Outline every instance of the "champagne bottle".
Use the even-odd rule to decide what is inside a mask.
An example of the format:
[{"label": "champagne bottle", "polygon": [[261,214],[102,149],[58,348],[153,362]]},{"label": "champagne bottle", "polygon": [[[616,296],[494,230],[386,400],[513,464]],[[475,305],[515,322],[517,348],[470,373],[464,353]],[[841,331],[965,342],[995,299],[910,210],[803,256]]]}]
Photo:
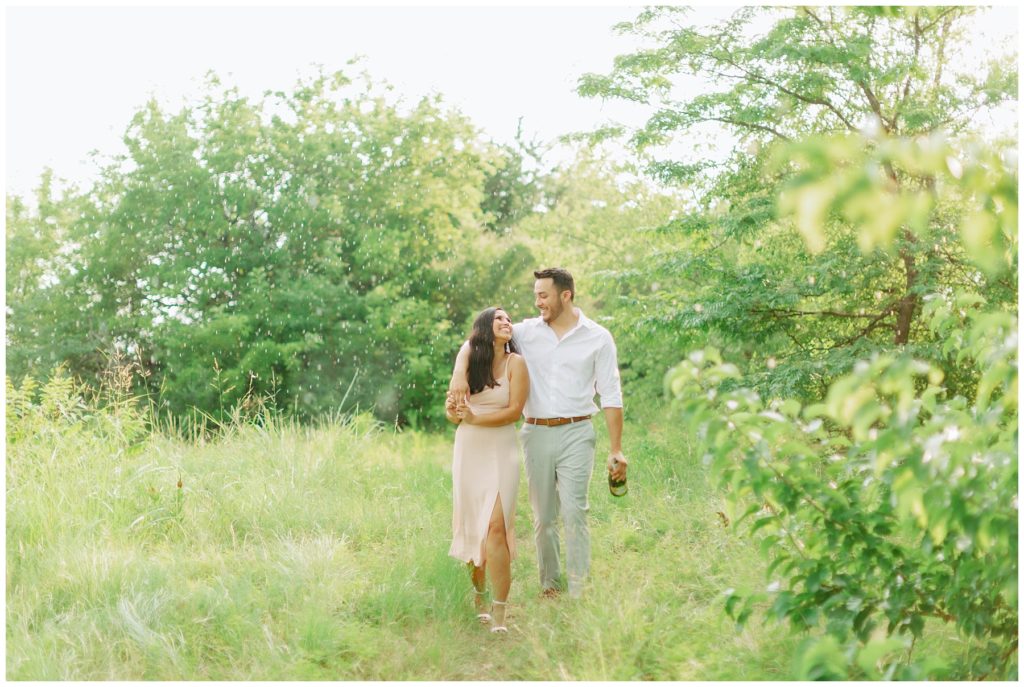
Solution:
[{"label": "champagne bottle", "polygon": [[[625,475],[620,481],[614,478],[611,471],[609,471],[608,476],[609,492],[616,497],[620,497],[626,494],[628,490],[627,481]],[[618,466],[618,459],[613,457],[612,462],[613,470]]]}]

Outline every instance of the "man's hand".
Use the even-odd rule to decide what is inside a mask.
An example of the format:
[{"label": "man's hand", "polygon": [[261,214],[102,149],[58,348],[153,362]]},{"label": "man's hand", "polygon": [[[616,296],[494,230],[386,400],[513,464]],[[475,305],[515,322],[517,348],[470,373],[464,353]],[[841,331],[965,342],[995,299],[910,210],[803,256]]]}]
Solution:
[{"label": "man's hand", "polygon": [[462,422],[466,424],[473,424],[476,418],[468,403],[464,401],[459,401],[456,410],[456,416],[461,419]]},{"label": "man's hand", "polygon": [[453,378],[450,382],[448,392],[448,396],[457,402],[467,402],[469,395],[469,386],[468,381],[464,375],[457,378]]},{"label": "man's hand", "polygon": [[457,415],[457,403],[453,395],[450,393],[446,395],[445,408],[445,414],[448,419],[453,422],[458,423],[459,419]]},{"label": "man's hand", "polygon": [[607,464],[607,468],[613,479],[620,481],[626,479],[627,467],[629,463],[621,451],[610,453]]}]

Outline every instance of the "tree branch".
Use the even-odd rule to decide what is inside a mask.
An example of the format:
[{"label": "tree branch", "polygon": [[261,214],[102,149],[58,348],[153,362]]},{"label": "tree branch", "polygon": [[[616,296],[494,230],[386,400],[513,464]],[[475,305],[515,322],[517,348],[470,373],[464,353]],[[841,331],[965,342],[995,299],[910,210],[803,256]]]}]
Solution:
[{"label": "tree branch", "polygon": [[751,309],[749,312],[759,314],[768,314],[774,317],[829,316],[841,318],[860,319],[876,319],[880,316],[891,314],[891,306],[880,313],[850,313],[828,310],[811,311],[790,309]]},{"label": "tree branch", "polygon": [[886,134],[890,134],[892,130],[890,123],[886,121],[885,117],[882,113],[880,102],[875,94],[864,80],[856,80],[855,83],[860,87],[862,92],[865,96],[873,113],[877,116]]},{"label": "tree branch", "polygon": [[[922,34],[930,30],[940,21],[944,19],[949,15],[963,8],[961,7],[954,6],[946,9],[941,12],[930,22],[922,27],[921,28]],[[915,15],[915,23],[917,23],[918,19]]]},{"label": "tree branch", "polygon": [[892,310],[881,313],[877,316],[863,329],[858,333],[840,342],[831,348],[841,348],[847,346],[860,339],[866,336],[881,325],[885,317],[892,313]]},{"label": "tree branch", "polygon": [[762,74],[749,69],[736,62],[727,55],[706,55],[702,56],[721,61],[739,70],[745,74],[747,79],[772,87],[805,103],[824,106],[834,113],[852,132],[857,129],[851,121],[826,98],[809,96],[793,90],[776,81],[771,80]]},{"label": "tree branch", "polygon": [[902,94],[899,102],[894,109],[892,119],[894,131],[897,128],[896,123],[901,111],[909,98],[910,87],[913,79],[913,73],[918,63],[921,46],[922,31],[920,25],[920,15],[915,14],[914,19],[914,30],[913,34],[914,50],[913,59],[910,67],[902,90]]},{"label": "tree branch", "polygon": [[773,128],[766,125],[749,122],[744,122],[734,119],[719,117],[711,117],[702,119],[705,121],[716,121],[740,127],[750,128],[767,132],[772,134],[786,141],[791,141],[791,138]]},{"label": "tree branch", "polygon": [[[813,19],[821,28],[828,35],[828,29],[821,18],[816,15],[809,6],[803,9],[805,14]],[[830,43],[832,42],[831,36],[828,36]]]},{"label": "tree branch", "polygon": [[936,70],[932,86],[933,90],[933,97],[937,97],[940,85],[944,67],[945,55],[945,49],[951,22],[944,22],[940,35],[938,46],[936,62]]}]

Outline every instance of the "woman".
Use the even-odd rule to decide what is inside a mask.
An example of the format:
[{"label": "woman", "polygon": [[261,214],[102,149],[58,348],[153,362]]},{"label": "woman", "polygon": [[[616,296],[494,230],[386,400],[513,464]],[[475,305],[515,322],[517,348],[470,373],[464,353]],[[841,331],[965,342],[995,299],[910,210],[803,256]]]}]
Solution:
[{"label": "woman", "polygon": [[[458,425],[455,438],[453,469],[453,541],[448,554],[469,564],[478,618],[482,623],[493,622],[491,633],[507,632],[505,617],[511,581],[510,563],[515,554],[513,520],[519,480],[519,447],[514,423],[521,416],[529,391],[527,366],[512,344],[512,321],[503,309],[492,307],[484,310],[475,320],[469,341],[470,355],[467,373],[470,392],[468,403],[454,401],[450,396],[446,404],[446,417]],[[484,597],[486,576],[491,578],[492,606],[489,614]]]}]

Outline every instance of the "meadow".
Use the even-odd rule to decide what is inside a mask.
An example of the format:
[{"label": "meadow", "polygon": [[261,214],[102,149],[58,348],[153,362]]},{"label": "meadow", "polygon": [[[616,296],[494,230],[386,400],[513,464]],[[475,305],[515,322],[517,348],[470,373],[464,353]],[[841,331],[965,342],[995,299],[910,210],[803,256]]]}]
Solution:
[{"label": "meadow", "polygon": [[[493,637],[474,619],[467,571],[449,556],[451,433],[400,432],[365,415],[338,416],[305,426],[265,413],[236,421],[214,434],[169,427],[152,431],[127,401],[98,411],[56,382],[32,405],[8,386],[7,493],[7,679],[20,680],[783,680],[793,678],[793,653],[803,639],[781,625],[753,622],[741,630],[722,612],[725,589],[763,587],[765,580],[757,545],[723,525],[723,502],[705,479],[705,469],[667,410],[655,410],[626,424],[625,449],[632,460],[629,495],[612,499],[598,469],[591,484],[592,581],[583,599],[540,599],[525,481],[517,505],[517,543],[509,635]],[[927,635],[928,650],[945,655],[961,649],[954,637],[944,630]],[[598,456],[608,444],[600,423]]]},{"label": "meadow", "polygon": [[[139,102],[125,117],[125,154],[100,150],[95,182],[78,188],[47,169],[31,198],[8,194],[6,221],[6,674],[9,679],[284,680],[559,680],[1016,679],[1018,672],[1018,56],[1013,41],[991,43],[984,59],[970,57],[990,17],[982,6],[744,7],[710,23],[683,7],[647,7],[613,33],[637,39],[602,73],[580,74],[576,94],[647,109],[646,123],[575,133],[545,144],[520,125],[514,142],[500,143],[440,94],[402,93],[351,61],[302,71],[294,86],[252,97],[210,71],[198,100]],[[452,429],[444,423],[441,400],[453,357],[481,308],[500,303],[515,320],[533,316],[534,270],[556,265],[576,274],[573,302],[615,336],[624,394],[631,492],[614,500],[605,486],[603,421],[591,491],[592,583],[581,601],[540,599],[525,482],[519,495],[510,634],[494,638],[475,622],[467,570],[449,557]]]}]

